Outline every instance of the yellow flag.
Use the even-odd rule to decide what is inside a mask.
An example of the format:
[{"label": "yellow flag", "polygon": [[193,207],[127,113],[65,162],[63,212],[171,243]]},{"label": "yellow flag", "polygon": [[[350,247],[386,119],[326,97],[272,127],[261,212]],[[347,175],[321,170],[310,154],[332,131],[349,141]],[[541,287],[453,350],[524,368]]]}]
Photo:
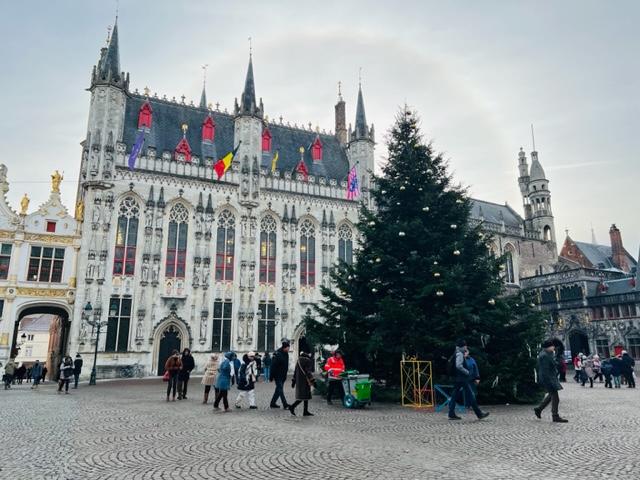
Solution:
[{"label": "yellow flag", "polygon": [[272,172],[275,171],[277,162],[279,156],[279,152],[277,150],[274,156],[272,161],[271,170]]}]

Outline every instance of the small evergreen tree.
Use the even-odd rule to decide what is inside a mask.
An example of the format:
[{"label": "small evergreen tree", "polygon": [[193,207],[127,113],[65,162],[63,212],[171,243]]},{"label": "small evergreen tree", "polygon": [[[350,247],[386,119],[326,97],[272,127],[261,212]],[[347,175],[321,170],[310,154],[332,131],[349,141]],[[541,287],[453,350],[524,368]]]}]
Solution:
[{"label": "small evergreen tree", "polygon": [[419,131],[417,116],[409,111],[402,111],[391,128],[388,146],[388,160],[380,176],[374,176],[375,188],[370,191],[377,207],[371,210],[363,204],[358,215],[359,248],[353,264],[342,262],[332,269],[331,274],[334,289],[322,288],[323,299],[316,307],[317,318],[306,316],[307,338],[317,344],[339,345],[346,353],[346,366],[366,373],[392,387],[400,383],[400,362],[405,355],[432,361],[435,375],[444,374],[446,359],[453,353],[455,339],[466,338],[473,357],[477,360],[484,383],[479,391],[489,396],[492,401],[529,401],[537,397],[538,391],[533,381],[536,351],[543,334],[542,316],[533,311],[525,294],[505,297],[501,277],[502,259],[491,255],[488,248],[491,239],[470,222],[471,201],[463,187],[455,183],[447,171],[447,163],[440,154],[435,154],[431,143],[424,142]]}]

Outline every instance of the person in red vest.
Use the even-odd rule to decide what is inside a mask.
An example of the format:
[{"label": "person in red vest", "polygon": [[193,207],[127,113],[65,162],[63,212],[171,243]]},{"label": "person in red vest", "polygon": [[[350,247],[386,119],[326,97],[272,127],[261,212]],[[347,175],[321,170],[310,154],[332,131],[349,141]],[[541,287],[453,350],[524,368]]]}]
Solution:
[{"label": "person in red vest", "polygon": [[334,390],[337,388],[339,392],[342,392],[342,397],[344,397],[340,375],[345,369],[343,358],[343,352],[338,349],[327,359],[324,369],[328,374],[327,404],[332,406],[332,398]]}]

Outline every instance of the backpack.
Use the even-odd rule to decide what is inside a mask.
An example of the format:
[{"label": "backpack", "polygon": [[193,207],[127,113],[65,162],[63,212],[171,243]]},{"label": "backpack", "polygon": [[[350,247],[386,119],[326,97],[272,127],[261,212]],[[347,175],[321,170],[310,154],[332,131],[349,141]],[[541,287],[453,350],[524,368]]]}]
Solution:
[{"label": "backpack", "polygon": [[247,383],[246,370],[246,365],[247,364],[243,363],[239,371],[238,378],[238,388],[243,388],[247,386],[248,382]]},{"label": "backpack", "polygon": [[447,376],[448,375],[453,377],[457,375],[456,360],[456,356],[457,352],[454,352],[449,358],[447,362],[446,369]]}]

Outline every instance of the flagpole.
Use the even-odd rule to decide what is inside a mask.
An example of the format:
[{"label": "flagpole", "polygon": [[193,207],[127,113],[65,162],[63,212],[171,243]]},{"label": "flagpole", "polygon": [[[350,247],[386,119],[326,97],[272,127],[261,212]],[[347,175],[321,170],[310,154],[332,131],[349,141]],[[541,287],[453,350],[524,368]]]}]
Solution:
[{"label": "flagpole", "polygon": [[354,165],[343,178],[340,182],[340,183],[346,179],[353,168],[357,166],[358,164],[359,166],[359,161],[357,161]]}]

